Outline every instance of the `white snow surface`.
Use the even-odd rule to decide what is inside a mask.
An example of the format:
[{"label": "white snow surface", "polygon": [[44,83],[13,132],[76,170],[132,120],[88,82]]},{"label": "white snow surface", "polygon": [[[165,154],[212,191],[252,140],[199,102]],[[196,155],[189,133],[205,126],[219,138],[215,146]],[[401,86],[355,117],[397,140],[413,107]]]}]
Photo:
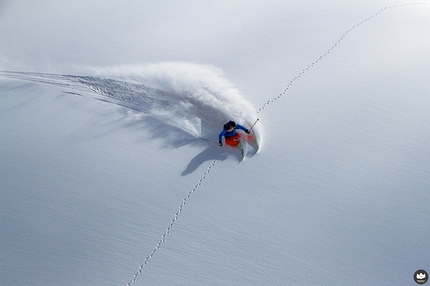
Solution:
[{"label": "white snow surface", "polygon": [[[430,1],[385,0],[367,1],[159,1],[1,1],[0,5],[0,117],[1,262],[0,285],[416,285],[411,276],[418,269],[430,270]],[[239,163],[240,151],[200,140],[199,136],[216,142],[224,123],[231,119],[249,127],[258,119],[254,129],[261,151]]]}]

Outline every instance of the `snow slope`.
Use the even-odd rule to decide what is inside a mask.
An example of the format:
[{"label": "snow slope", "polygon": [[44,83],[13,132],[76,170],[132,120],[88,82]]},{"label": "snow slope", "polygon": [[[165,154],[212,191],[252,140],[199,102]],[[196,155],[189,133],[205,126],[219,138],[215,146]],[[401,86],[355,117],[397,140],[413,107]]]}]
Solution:
[{"label": "snow slope", "polygon": [[[419,269],[430,270],[430,177],[430,82],[429,2],[361,1],[252,2],[183,3],[171,1],[152,3],[128,1],[103,6],[100,1],[40,2],[13,1],[0,4],[0,79],[1,149],[0,178],[1,200],[1,285],[226,285],[414,285],[412,274]],[[223,123],[230,118],[249,126],[257,118],[261,119],[255,127],[263,149],[238,165],[238,151],[199,140],[199,136],[215,141]]]}]

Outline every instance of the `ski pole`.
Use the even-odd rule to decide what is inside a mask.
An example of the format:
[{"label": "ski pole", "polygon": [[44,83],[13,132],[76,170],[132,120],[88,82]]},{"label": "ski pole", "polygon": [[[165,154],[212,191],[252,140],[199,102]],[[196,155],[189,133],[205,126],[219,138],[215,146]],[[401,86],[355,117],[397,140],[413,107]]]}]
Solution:
[{"label": "ski pole", "polygon": [[205,138],[199,137],[200,140],[201,138],[201,140],[213,143],[219,145],[219,143]]},{"label": "ski pole", "polygon": [[255,125],[259,120],[258,117],[256,120],[249,130],[250,132],[252,130]]}]

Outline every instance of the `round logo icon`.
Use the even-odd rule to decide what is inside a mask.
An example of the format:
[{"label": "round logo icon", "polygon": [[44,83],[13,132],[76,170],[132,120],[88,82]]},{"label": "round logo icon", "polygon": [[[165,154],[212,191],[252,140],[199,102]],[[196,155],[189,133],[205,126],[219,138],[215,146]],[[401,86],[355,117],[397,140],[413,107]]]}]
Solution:
[{"label": "round logo icon", "polygon": [[420,269],[422,270],[417,270],[414,274],[414,281],[418,284],[425,284],[428,280],[428,273],[424,270]]}]

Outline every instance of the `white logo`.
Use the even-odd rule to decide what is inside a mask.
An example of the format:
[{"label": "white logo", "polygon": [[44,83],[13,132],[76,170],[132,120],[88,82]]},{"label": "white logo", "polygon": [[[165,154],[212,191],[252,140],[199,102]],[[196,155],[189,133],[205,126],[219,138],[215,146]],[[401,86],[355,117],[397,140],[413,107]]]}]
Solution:
[{"label": "white logo", "polygon": [[417,273],[416,276],[417,279],[425,279],[426,278],[426,274],[424,273]]}]

